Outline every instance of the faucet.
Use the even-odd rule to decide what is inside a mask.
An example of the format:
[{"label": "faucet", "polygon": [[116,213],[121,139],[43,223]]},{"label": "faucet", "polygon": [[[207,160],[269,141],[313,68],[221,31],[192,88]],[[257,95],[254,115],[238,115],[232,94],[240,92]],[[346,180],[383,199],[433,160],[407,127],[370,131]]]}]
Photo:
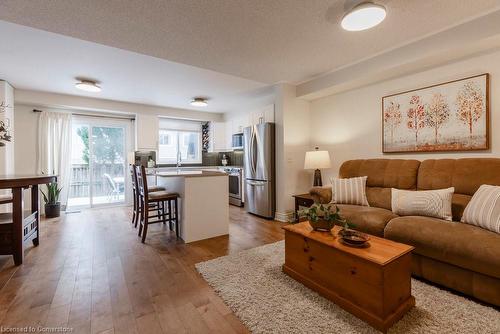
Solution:
[{"label": "faucet", "polygon": [[177,153],[177,161],[176,165],[178,169],[180,169],[182,160],[181,152],[179,150]]}]

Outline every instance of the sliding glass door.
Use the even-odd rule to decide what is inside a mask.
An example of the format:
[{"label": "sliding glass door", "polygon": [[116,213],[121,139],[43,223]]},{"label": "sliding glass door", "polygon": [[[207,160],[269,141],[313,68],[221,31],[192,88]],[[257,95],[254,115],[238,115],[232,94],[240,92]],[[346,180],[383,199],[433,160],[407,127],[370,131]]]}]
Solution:
[{"label": "sliding glass door", "polygon": [[127,153],[130,142],[129,133],[130,122],[117,120],[81,117],[76,119],[73,125],[72,150],[72,168],[70,190],[68,204],[69,208],[93,207],[103,205],[125,204],[128,185],[127,168]]}]

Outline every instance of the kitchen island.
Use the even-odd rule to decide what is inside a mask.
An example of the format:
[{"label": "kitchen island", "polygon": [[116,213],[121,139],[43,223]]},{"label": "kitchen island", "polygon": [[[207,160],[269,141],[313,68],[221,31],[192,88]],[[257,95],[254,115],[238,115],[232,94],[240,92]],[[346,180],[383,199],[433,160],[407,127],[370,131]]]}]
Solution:
[{"label": "kitchen island", "polygon": [[168,192],[175,192],[179,194],[179,221],[181,238],[187,243],[223,235],[227,235],[229,231],[228,175],[226,173],[213,170],[166,170],[158,169],[150,171],[155,174],[157,185],[166,187]]}]

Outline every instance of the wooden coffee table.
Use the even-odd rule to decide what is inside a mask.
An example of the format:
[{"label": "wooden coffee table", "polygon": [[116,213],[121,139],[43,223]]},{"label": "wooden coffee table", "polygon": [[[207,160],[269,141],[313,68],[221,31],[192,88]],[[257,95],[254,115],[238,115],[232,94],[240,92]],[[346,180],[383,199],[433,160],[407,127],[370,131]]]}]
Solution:
[{"label": "wooden coffee table", "polygon": [[282,270],[288,275],[329,299],[347,311],[365,321],[378,330],[385,332],[411,308],[415,305],[415,300],[411,293],[411,253],[414,247],[370,235],[370,246],[366,248],[354,248],[342,244],[336,236],[341,227],[335,226],[331,233],[313,231],[308,222],[303,222],[285,226],[285,263]]}]

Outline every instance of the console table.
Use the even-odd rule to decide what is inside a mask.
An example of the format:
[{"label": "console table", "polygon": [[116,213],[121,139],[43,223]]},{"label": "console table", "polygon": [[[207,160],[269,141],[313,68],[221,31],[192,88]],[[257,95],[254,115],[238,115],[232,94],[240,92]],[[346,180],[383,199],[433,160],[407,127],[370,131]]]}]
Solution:
[{"label": "console table", "polygon": [[[58,179],[56,175],[0,175],[0,189],[12,189],[12,212],[8,218],[12,223],[2,224],[5,234],[2,240],[5,245],[0,245],[0,254],[13,254],[15,266],[23,263],[24,255],[24,243],[30,240],[32,240],[34,246],[38,246],[39,242],[39,223],[40,219],[39,204],[39,185],[54,182]],[[26,215],[24,209],[23,190],[27,188],[31,188],[31,208]]]}]

